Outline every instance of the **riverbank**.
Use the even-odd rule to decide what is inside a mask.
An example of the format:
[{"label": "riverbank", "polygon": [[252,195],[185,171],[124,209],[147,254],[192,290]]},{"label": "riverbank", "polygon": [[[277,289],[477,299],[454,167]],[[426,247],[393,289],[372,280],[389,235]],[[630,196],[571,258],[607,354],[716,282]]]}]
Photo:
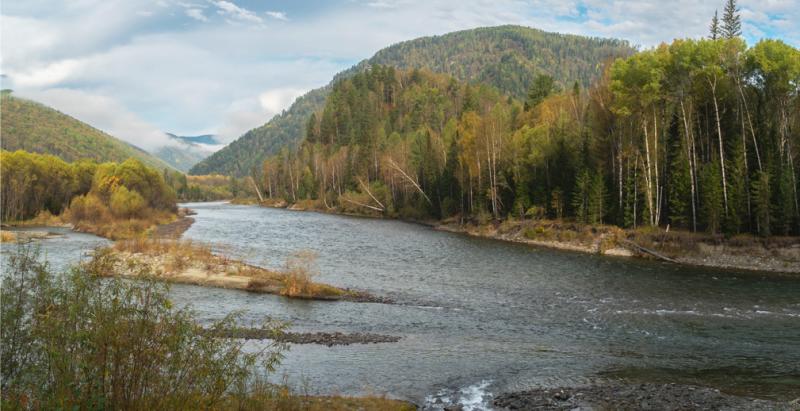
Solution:
[{"label": "riverbank", "polygon": [[740,269],[781,273],[800,274],[800,237],[776,237],[762,238],[750,236],[735,236],[730,238],[705,234],[654,228],[626,230],[613,226],[591,226],[547,220],[507,220],[499,223],[476,224],[472,223],[444,222],[436,226],[437,230],[461,233],[469,235],[562,250],[619,257],[634,257],[664,260],[681,264],[730,269]]},{"label": "riverbank", "polygon": [[800,398],[790,402],[781,402],[729,395],[715,389],[699,386],[675,384],[641,384],[609,383],[600,385],[581,387],[545,388],[498,395],[492,402],[496,408],[508,410],[571,410],[575,409],[628,410],[685,410],[696,409],[764,411],[800,410]]},{"label": "riverbank", "polygon": [[[409,222],[429,226],[437,230],[567,251],[618,257],[628,257],[658,259],[680,264],[727,269],[738,269],[779,273],[800,274],[800,237],[757,237],[750,235],[726,236],[649,227],[634,229],[624,229],[615,226],[601,225],[593,226],[554,220],[522,220],[512,219],[482,223],[472,222],[463,222],[453,219],[441,221],[425,221],[413,219],[400,219]],[[317,202],[308,199],[296,204],[290,204],[281,199],[273,199],[260,202],[248,202],[271,208],[281,208],[294,211],[308,211],[371,218],[385,218],[377,212],[360,212],[324,207]]]},{"label": "riverbank", "polygon": [[234,328],[213,334],[218,337],[231,338],[235,338],[249,340],[271,340],[279,342],[295,344],[309,344],[324,345],[329,347],[336,346],[344,346],[356,344],[367,344],[390,343],[399,341],[401,337],[396,336],[368,333],[315,332],[284,332],[277,334],[272,333],[268,330],[257,328]]},{"label": "riverbank", "polygon": [[312,281],[313,271],[313,256],[306,253],[298,253],[289,260],[284,270],[274,271],[252,265],[213,253],[208,246],[184,240],[170,239],[150,239],[142,238],[133,240],[119,240],[111,247],[97,251],[94,261],[112,265],[108,269],[101,271],[113,275],[127,277],[142,277],[153,276],[157,279],[168,282],[242,290],[251,292],[280,295],[291,298],[315,300],[387,303],[388,300],[362,292],[344,289]]}]

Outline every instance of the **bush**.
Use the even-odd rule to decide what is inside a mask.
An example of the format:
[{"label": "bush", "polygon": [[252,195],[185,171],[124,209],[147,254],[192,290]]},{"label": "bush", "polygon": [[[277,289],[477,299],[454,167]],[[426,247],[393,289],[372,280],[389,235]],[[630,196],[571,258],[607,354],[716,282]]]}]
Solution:
[{"label": "bush", "polygon": [[116,217],[131,218],[140,217],[147,206],[146,202],[142,196],[135,190],[129,190],[124,186],[118,186],[112,194],[109,202],[111,211]]},{"label": "bush", "polygon": [[[223,409],[233,398],[249,395],[257,374],[258,363],[270,372],[278,364],[284,345],[266,345],[263,350],[253,353],[244,352],[244,341],[213,337],[235,326],[238,317],[230,316],[212,325],[210,330],[201,328],[188,309],[174,307],[167,298],[167,286],[154,281],[127,281],[97,276],[114,268],[114,261],[110,254],[101,253],[89,263],[61,275],[52,273],[46,263],[40,262],[36,251],[24,247],[10,258],[2,284],[2,319],[0,331],[3,409]],[[283,324],[268,323],[263,326],[264,332],[282,332]]]},{"label": "bush", "polygon": [[69,208],[69,218],[75,222],[86,220],[104,221],[108,220],[109,210],[99,197],[92,194],[85,195],[74,197]]},{"label": "bush", "polygon": [[283,295],[294,297],[311,296],[316,294],[316,287],[312,280],[313,277],[318,274],[318,270],[316,266],[316,255],[311,251],[301,251],[293,254],[286,260],[285,275],[286,273],[284,289],[282,291]]}]

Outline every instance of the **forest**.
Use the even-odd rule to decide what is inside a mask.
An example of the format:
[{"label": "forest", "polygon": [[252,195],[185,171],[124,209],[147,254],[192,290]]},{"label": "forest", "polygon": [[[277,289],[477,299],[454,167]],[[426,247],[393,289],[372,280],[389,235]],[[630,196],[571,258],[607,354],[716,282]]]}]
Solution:
[{"label": "forest", "polygon": [[537,73],[523,99],[484,84],[463,83],[449,76],[418,69],[401,70],[379,65],[335,83],[323,109],[309,116],[305,139],[296,152],[287,149],[265,161],[256,176],[266,195],[294,201],[311,200],[346,211],[419,219],[487,220],[506,218],[572,219],[587,224],[613,224],[621,227],[664,226],[712,233],[774,235],[800,235],[796,161],[800,139],[800,51],[779,40],[763,40],[749,48],[740,37],[735,22],[715,23],[708,39],[675,41],[611,62],[588,88],[577,81],[566,87],[547,73]]},{"label": "forest", "polygon": [[173,219],[177,210],[175,190],[166,183],[163,174],[133,158],[120,163],[96,163],[90,160],[84,160],[68,163],[55,156],[32,153],[19,150],[14,152],[0,151],[0,176],[2,176],[0,198],[1,219],[5,223],[14,223],[35,218],[49,218],[54,216],[83,230],[114,238],[121,238],[138,234],[155,224],[167,222]]}]

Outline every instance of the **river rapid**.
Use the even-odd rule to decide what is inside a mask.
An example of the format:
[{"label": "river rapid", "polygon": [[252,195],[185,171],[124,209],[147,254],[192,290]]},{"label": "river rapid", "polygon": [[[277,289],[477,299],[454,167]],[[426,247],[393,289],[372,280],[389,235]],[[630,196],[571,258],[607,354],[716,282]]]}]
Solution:
[{"label": "river rapid", "polygon": [[[312,250],[318,255],[319,281],[392,298],[396,304],[302,301],[232,290],[173,284],[171,294],[175,303],[191,305],[203,322],[210,322],[234,311],[243,311],[245,323],[259,323],[267,316],[291,322],[293,331],[363,332],[401,336],[398,343],[340,346],[292,345],[274,379],[286,379],[294,388],[314,394],[387,394],[433,409],[458,402],[466,409],[489,409],[494,394],[543,386],[575,386],[622,378],[632,381],[679,382],[711,386],[730,393],[785,400],[800,396],[800,278],[773,274],[690,267],[643,260],[603,257],[558,251],[440,232],[416,224],[220,203],[183,204],[197,212],[196,221],[183,237],[213,244],[216,251],[262,266],[278,268],[293,251]],[[46,255],[60,267],[75,261],[88,249],[106,240],[67,231],[64,236],[40,241]]]}]

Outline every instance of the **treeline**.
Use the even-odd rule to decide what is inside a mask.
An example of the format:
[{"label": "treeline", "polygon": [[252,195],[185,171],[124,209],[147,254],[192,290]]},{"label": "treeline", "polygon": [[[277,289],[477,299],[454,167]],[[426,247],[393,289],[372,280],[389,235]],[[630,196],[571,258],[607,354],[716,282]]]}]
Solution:
[{"label": "treeline", "polygon": [[570,218],[587,223],[608,223],[626,227],[669,225],[692,230],[724,233],[800,234],[796,161],[798,155],[800,110],[800,52],[778,40],[764,40],[749,49],[736,35],[706,40],[680,40],[615,61],[591,87],[560,87],[547,75],[536,76],[524,102],[507,96],[487,86],[462,84],[450,78],[420,70],[400,71],[382,65],[335,84],[324,109],[309,118],[306,139],[296,152],[286,151],[265,161],[259,177],[266,195],[294,200],[317,199],[326,206],[416,218],[477,218],[525,217]]},{"label": "treeline", "polygon": [[62,216],[77,225],[89,224],[93,227],[116,220],[142,220],[141,224],[173,214],[176,210],[176,199],[174,190],[166,184],[160,172],[145,165],[137,159],[129,159],[121,163],[95,163],[89,160],[68,163],[55,156],[30,153],[20,150],[15,152],[1,151],[0,156],[2,198],[0,197],[1,216],[3,222],[15,222],[36,217],[41,212]]},{"label": "treeline", "polygon": [[208,175],[186,175],[182,173],[165,169],[164,174],[164,180],[175,192],[179,201],[184,202],[194,202],[228,200],[239,198],[246,198],[251,199],[257,196],[252,182],[250,182],[250,177],[238,178],[225,176],[216,174]]}]

